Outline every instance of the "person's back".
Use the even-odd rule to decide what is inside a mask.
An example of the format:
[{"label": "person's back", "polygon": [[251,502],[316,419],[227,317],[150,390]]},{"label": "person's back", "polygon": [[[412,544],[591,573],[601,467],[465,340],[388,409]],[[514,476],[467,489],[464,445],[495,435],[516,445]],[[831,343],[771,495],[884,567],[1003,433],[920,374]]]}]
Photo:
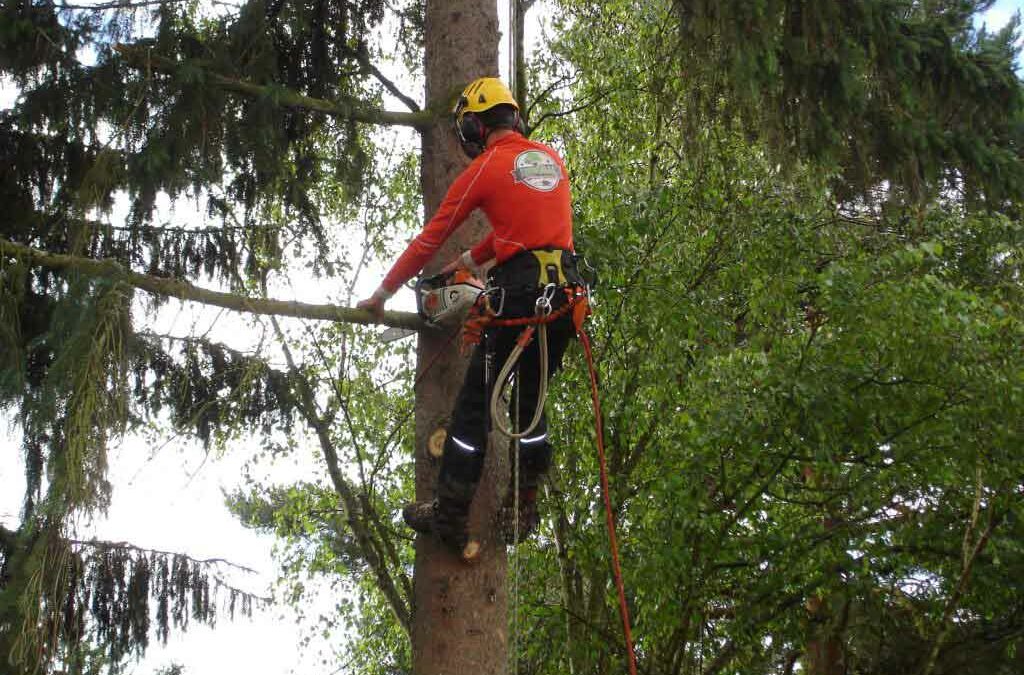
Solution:
[{"label": "person's back", "polygon": [[[493,143],[473,162],[478,165],[479,178],[473,191],[479,190],[479,206],[484,212],[492,228],[493,235],[473,249],[474,262],[481,263],[492,257],[499,265],[521,251],[548,248],[572,250],[572,212],[568,177],[562,160],[554,150],[545,145],[528,139],[516,132],[511,132]],[[468,171],[469,179],[473,181],[473,171]]]},{"label": "person's back", "polygon": [[[503,317],[533,317],[542,293],[549,309],[558,308],[568,302],[565,293],[552,294],[553,287],[571,287],[580,283],[573,256],[572,215],[568,178],[562,159],[551,147],[529,140],[519,133],[518,107],[507,88],[497,78],[480,78],[466,88],[455,111],[456,133],[472,163],[455,179],[435,214],[394,264],[373,296],[359,303],[360,308],[381,312],[384,302],[407,280],[417,274],[472,211],[481,208],[493,228],[486,238],[443,269],[446,274],[460,267],[477,268],[493,262],[488,275],[490,292],[500,295]],[[408,523],[419,531],[436,533],[466,558],[473,557],[466,545],[466,517],[481,474],[490,426],[489,405],[495,376],[514,350],[521,330],[509,326],[488,328],[483,342],[474,350],[447,430],[434,502],[412,505],[403,513]],[[571,315],[563,313],[544,326],[543,348],[534,340],[521,353],[516,381],[520,410],[512,415],[521,434],[519,439],[521,479],[518,500],[523,535],[538,523],[535,504],[538,481],[547,472],[552,456],[543,409],[542,382],[560,367],[562,355],[574,332]],[[488,371],[488,362],[494,362],[495,372]]]}]

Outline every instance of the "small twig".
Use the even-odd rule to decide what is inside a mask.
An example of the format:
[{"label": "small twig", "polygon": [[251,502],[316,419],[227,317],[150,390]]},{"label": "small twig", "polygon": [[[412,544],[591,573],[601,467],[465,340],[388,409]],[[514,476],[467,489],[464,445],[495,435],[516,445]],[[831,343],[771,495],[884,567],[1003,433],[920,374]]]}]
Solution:
[{"label": "small twig", "polygon": [[539,128],[547,119],[564,117],[586,109],[596,104],[601,99],[596,96],[593,100],[579,105],[571,109],[557,112],[545,113],[533,126],[533,128]]}]

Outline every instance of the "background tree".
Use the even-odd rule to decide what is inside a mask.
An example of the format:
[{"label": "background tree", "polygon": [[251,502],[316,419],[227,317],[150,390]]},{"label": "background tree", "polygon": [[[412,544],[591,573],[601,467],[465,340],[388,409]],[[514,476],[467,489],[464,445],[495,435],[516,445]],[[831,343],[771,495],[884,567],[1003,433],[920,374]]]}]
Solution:
[{"label": "background tree", "polygon": [[[931,81],[888,71],[889,54],[868,48],[869,62],[833,59],[827,39],[816,45],[788,36],[760,38],[754,18],[776,26],[798,3],[719,4],[695,37],[697,8],[682,3],[589,3],[567,2],[549,77],[570,83],[575,116],[557,119],[572,165],[582,246],[602,273],[595,332],[599,337],[611,454],[642,665],[652,672],[792,673],[799,662],[808,673],[1015,671],[1019,604],[996,589],[1022,561],[1011,555],[1021,497],[1014,454],[1022,429],[1010,411],[1022,394],[1012,375],[1018,365],[1021,224],[1001,178],[1019,169],[1018,144],[989,137],[986,149],[1012,165],[987,184],[971,157],[907,150],[902,159],[874,157],[863,172],[852,151],[873,131],[868,121],[902,112],[878,91],[899,81],[907,97]],[[523,655],[532,671],[606,672],[618,657],[590,451],[566,452],[546,532],[528,566],[529,633],[565,646],[557,663],[540,647]],[[917,104],[905,123],[961,140],[945,123],[983,99],[1002,120],[978,132],[1018,129],[1020,114],[1013,27],[995,36],[972,31],[966,5],[931,3],[877,20],[913,38],[923,22],[939,23],[947,36],[915,74],[940,77],[936,53],[979,76],[967,87],[948,80],[942,105]],[[865,97],[837,105],[829,90],[783,88],[801,72],[778,54],[787,50],[852,69],[850,77]],[[750,52],[779,63],[758,89],[749,90],[751,73],[717,67]],[[868,40],[881,39],[849,16],[818,27]],[[584,416],[565,415],[561,437],[586,438]],[[815,147],[807,126],[831,123],[830,115],[845,120]],[[584,383],[566,378],[557,406],[570,406]],[[1006,83],[1010,95],[974,98],[975,87]],[[906,159],[921,170],[909,177],[893,168]],[[801,106],[821,108],[806,120],[792,114]],[[876,144],[872,153],[905,151]],[[957,189],[969,173],[973,189]],[[821,2],[806,12],[830,12]],[[967,654],[985,654],[971,666]]]}]

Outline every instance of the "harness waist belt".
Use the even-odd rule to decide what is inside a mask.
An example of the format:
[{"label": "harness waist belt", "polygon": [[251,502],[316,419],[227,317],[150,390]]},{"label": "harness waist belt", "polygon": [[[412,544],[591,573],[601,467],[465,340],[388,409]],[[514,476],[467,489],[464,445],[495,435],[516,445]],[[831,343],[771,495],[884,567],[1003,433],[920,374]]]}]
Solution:
[{"label": "harness waist belt", "polygon": [[491,270],[487,276],[493,285],[512,291],[537,289],[553,283],[558,286],[584,283],[577,269],[575,254],[571,251],[560,249],[535,249],[519,253]]}]

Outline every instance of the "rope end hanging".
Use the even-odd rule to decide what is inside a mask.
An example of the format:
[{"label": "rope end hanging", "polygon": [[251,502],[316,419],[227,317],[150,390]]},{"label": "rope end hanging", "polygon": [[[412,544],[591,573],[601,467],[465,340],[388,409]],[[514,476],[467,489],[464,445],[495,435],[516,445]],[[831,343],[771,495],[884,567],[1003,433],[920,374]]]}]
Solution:
[{"label": "rope end hanging", "polygon": [[606,524],[609,536],[613,573],[619,601],[620,614],[623,625],[630,675],[638,675],[628,605],[626,600],[619,555],[613,511],[611,501],[603,437],[603,423],[598,394],[598,386],[596,369],[594,365],[591,342],[585,330],[580,330],[579,335],[584,351],[588,367],[591,386],[592,401],[595,417],[595,425],[601,483],[606,515]]}]

